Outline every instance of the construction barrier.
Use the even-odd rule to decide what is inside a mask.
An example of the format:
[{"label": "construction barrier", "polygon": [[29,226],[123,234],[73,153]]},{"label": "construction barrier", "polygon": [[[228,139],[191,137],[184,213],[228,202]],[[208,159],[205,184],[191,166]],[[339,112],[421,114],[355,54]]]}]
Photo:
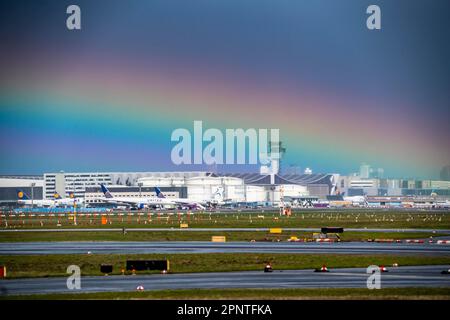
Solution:
[{"label": "construction barrier", "polygon": [[6,266],[0,266],[0,278],[5,278],[6,276]]},{"label": "construction barrier", "polygon": [[271,234],[281,234],[282,232],[282,228],[270,228],[269,231]]},{"label": "construction barrier", "polygon": [[374,242],[381,243],[393,243],[394,241],[394,239],[375,239]]},{"label": "construction barrier", "polygon": [[170,264],[169,265],[169,260],[127,260],[126,263],[126,270],[144,271],[145,270],[169,270]]},{"label": "construction barrier", "polygon": [[416,239],[412,239],[414,240],[408,239],[404,241],[407,243],[424,243],[424,240],[418,239],[420,240]]},{"label": "construction barrier", "polygon": [[214,242],[226,242],[226,237],[224,236],[212,236],[211,241]]},{"label": "construction barrier", "polygon": [[291,242],[308,242],[313,241],[312,239],[302,238],[300,239],[296,237],[292,237],[286,241]]},{"label": "construction barrier", "polygon": [[398,239],[368,239],[367,242],[371,242],[384,243],[402,243],[402,240]]}]

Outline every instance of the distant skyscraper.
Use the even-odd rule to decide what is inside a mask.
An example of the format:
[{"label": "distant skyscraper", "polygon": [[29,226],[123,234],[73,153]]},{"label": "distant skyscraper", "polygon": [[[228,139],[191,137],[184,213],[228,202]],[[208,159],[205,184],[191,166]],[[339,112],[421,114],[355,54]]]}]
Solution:
[{"label": "distant skyscraper", "polygon": [[444,181],[450,181],[450,165],[446,165],[448,166],[443,167],[440,173],[440,179]]},{"label": "distant skyscraper", "polygon": [[281,141],[277,141],[275,142],[269,141],[268,149],[270,161],[270,165],[264,165],[260,167],[260,173],[263,174],[270,174],[274,175],[279,173],[280,172],[281,164],[281,160],[287,149],[283,147]]},{"label": "distant skyscraper", "polygon": [[384,178],[384,169],[382,168],[378,168],[377,171],[377,176],[378,174],[377,178]]},{"label": "distant skyscraper", "polygon": [[371,170],[370,165],[363,163],[360,166],[360,173],[359,171],[360,178],[367,179],[370,177],[370,172]]},{"label": "distant skyscraper", "polygon": [[376,169],[370,169],[370,178],[374,178],[379,179],[383,178],[384,174],[384,169],[382,168],[378,168]]}]

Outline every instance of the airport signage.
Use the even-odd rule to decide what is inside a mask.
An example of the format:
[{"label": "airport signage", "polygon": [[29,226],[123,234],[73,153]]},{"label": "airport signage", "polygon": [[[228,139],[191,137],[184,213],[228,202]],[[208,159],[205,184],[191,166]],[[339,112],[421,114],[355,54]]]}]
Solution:
[{"label": "airport signage", "polygon": [[224,236],[212,236],[211,241],[214,242],[226,242],[226,237]]},{"label": "airport signage", "polygon": [[325,234],[332,233],[343,233],[344,231],[345,230],[341,227],[322,227],[321,229],[321,233]]},{"label": "airport signage", "polygon": [[100,267],[100,271],[101,273],[108,274],[112,273],[113,269],[113,266],[112,265],[102,264]]},{"label": "airport signage", "polygon": [[269,232],[272,234],[281,234],[282,232],[282,228],[270,228]]},{"label": "airport signage", "polygon": [[169,270],[169,261],[167,260],[127,260],[126,263],[126,269],[129,270],[141,271],[150,270]]}]

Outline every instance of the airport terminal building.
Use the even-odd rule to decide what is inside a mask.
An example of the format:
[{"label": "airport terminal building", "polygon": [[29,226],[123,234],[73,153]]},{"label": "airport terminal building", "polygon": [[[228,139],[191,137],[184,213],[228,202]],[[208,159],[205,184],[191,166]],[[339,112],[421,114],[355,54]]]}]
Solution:
[{"label": "airport terminal building", "polygon": [[29,176],[25,175],[21,176],[15,175],[6,175],[4,176],[0,176],[0,203],[5,204],[14,204],[17,200],[17,193],[18,189],[22,190],[28,197],[36,199],[43,199],[43,191],[44,181],[42,176]]}]

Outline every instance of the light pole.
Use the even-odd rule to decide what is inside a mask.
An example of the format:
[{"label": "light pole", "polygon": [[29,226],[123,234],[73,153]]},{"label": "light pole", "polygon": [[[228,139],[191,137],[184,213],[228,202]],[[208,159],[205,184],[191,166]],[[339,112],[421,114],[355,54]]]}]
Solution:
[{"label": "light pole", "polygon": [[74,209],[73,213],[74,223],[75,227],[77,225],[76,214],[76,207],[77,205],[76,198],[74,198],[73,207],[73,211]]},{"label": "light pole", "polygon": [[141,189],[143,185],[143,183],[142,182],[138,182],[139,190],[139,197],[141,197]]},{"label": "light pole", "polygon": [[33,182],[31,184],[31,205],[33,209],[34,207],[34,188],[36,184],[37,183]]}]

